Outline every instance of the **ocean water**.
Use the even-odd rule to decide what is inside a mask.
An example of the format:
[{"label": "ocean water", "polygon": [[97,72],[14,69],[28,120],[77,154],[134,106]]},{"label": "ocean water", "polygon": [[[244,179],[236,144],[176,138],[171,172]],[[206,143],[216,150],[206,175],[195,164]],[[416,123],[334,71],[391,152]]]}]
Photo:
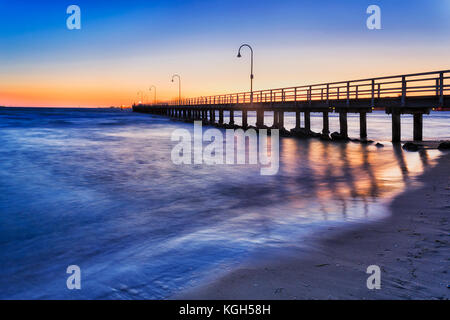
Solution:
[{"label": "ocean water", "polygon": [[[112,109],[13,109],[1,108],[0,116],[0,299],[162,299],[233,269],[263,252],[312,245],[302,241],[305,235],[331,226],[342,227],[383,219],[390,213],[385,206],[394,195],[416,184],[415,177],[434,164],[440,152],[434,149],[411,153],[389,143],[391,122],[385,114],[376,112],[368,116],[368,138],[383,142],[384,148],[354,143],[336,143],[288,138],[280,139],[280,170],[276,176],[261,176],[259,165],[174,165],[171,160],[171,134],[176,129],[182,128],[193,131],[192,124],[171,121],[167,118]],[[449,139],[450,113],[433,113],[424,118],[424,138]],[[79,265],[82,273],[82,290],[72,291],[66,287],[68,265]],[[403,117],[403,138],[412,136],[411,118]],[[349,117],[349,134],[358,137],[358,118]],[[320,118],[313,116],[312,129],[320,131]],[[285,120],[287,128],[294,127],[295,120],[291,114]],[[337,117],[331,116],[331,130],[337,130]],[[255,123],[255,115],[250,113],[249,124]],[[271,124],[271,118],[267,115],[266,124]]]}]

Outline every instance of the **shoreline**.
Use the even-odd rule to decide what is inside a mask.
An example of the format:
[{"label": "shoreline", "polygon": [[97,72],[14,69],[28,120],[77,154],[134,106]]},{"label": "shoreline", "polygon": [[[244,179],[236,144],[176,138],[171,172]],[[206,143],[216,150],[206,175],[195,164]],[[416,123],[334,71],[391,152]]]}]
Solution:
[{"label": "shoreline", "polygon": [[[214,281],[195,287],[186,289],[170,298],[193,300],[205,299],[220,300],[249,300],[344,299],[450,299],[449,278],[450,263],[448,245],[450,201],[450,152],[442,154],[437,160],[436,166],[428,169],[416,180],[423,184],[418,187],[405,190],[394,198],[387,208],[391,210],[391,216],[376,222],[369,222],[343,229],[329,228],[325,237],[321,232],[307,237],[304,241],[313,244],[307,249],[287,249],[289,253],[275,257],[263,252],[263,259],[255,263],[246,264]],[[371,265],[378,265],[381,269],[381,290],[369,290],[366,286],[368,275],[365,270]]]}]

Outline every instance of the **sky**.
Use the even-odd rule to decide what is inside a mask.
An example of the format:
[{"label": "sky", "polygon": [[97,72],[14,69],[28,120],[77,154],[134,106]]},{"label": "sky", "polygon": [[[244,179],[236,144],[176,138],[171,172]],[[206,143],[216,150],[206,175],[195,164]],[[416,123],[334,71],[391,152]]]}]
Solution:
[{"label": "sky", "polygon": [[[79,0],[63,1],[0,0],[0,105],[13,106],[80,107],[96,107],[129,105],[140,100],[137,93],[144,92],[144,102],[153,99],[152,85],[157,86],[158,101],[174,99],[178,94],[178,85],[170,81],[173,74],[180,74],[182,81],[182,97],[192,97],[249,91],[250,54],[244,49],[241,60],[236,57],[239,46],[245,42],[253,46],[255,57],[255,90],[391,75],[450,69],[450,0],[340,0],[287,0],[269,1],[265,0],[151,1],[118,0],[112,1]],[[375,4],[381,8],[381,30],[369,30],[366,25],[368,6]],[[68,5],[78,5],[81,10],[81,30],[69,30],[65,23],[69,16],[66,12]]]}]

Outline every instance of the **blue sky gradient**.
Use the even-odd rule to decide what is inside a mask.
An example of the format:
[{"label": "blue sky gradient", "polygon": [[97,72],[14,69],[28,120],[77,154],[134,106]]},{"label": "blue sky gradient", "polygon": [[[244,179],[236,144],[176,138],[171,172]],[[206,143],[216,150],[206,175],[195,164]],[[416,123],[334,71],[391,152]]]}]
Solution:
[{"label": "blue sky gradient", "polygon": [[[247,90],[248,54],[241,61],[235,58],[237,47],[246,41],[255,47],[255,84],[257,89],[398,73],[416,72],[449,67],[448,58],[450,51],[450,0],[316,1],[237,1],[233,0],[223,1],[84,1],[8,1],[0,0],[0,95],[0,103],[29,104],[37,98],[39,105],[46,104],[44,99],[34,92],[55,90],[55,96],[61,95],[61,102],[53,101],[48,104],[74,104],[81,94],[91,97],[82,105],[101,105],[131,103],[138,91],[156,82],[163,98],[171,98],[176,92],[167,80],[174,73],[180,73],[186,82],[183,93],[187,96]],[[72,4],[80,5],[82,15],[82,30],[70,31],[66,29],[66,8]],[[366,25],[366,8],[372,4],[380,5],[382,12],[382,30],[367,30]],[[69,89],[73,91],[73,97],[66,93]],[[93,98],[96,91],[99,97]]]}]

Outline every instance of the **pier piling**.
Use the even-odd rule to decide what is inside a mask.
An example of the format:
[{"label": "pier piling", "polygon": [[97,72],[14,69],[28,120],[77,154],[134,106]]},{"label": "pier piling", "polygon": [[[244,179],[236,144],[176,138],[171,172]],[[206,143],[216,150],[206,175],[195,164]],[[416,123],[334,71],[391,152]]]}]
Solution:
[{"label": "pier piling", "polygon": [[264,126],[264,110],[260,109],[258,109],[257,112],[257,116],[256,127],[259,128],[263,128]]},{"label": "pier piling", "polygon": [[348,136],[348,129],[347,116],[347,112],[343,111],[340,111],[339,114],[340,131],[340,135],[345,138],[349,137]]},{"label": "pier piling", "polygon": [[413,135],[414,141],[422,141],[423,139],[423,114],[421,113],[417,113],[413,115]]},{"label": "pier piling", "polygon": [[274,110],[273,113],[273,124],[272,128],[277,129],[279,129],[279,115],[277,110]]},{"label": "pier piling", "polygon": [[229,123],[230,125],[234,125],[235,124],[234,119],[234,112],[235,111],[231,110],[229,112],[229,119],[230,117]]},{"label": "pier piling", "polygon": [[219,112],[219,124],[221,124],[221,126],[224,122],[224,113],[223,109],[220,109]]},{"label": "pier piling", "polygon": [[323,127],[322,134],[327,135],[330,133],[329,128],[329,113],[327,112],[323,112]]},{"label": "pier piling", "polygon": [[365,112],[361,112],[360,115],[360,138],[362,139],[366,139],[367,137],[367,115]]},{"label": "pier piling", "polygon": [[392,142],[400,142],[401,140],[401,125],[400,112],[396,111],[393,111],[392,114]]},{"label": "pier piling", "polygon": [[279,111],[278,114],[278,127],[280,130],[284,129],[284,111]]},{"label": "pier piling", "polygon": [[295,129],[300,129],[301,127],[301,122],[300,111],[296,111],[296,124]]},{"label": "pier piling", "polygon": [[304,115],[305,130],[310,131],[311,129],[311,128],[310,111],[306,111],[305,110]]},{"label": "pier piling", "polygon": [[247,128],[248,126],[247,111],[248,110],[242,110],[242,126],[243,128]]}]

